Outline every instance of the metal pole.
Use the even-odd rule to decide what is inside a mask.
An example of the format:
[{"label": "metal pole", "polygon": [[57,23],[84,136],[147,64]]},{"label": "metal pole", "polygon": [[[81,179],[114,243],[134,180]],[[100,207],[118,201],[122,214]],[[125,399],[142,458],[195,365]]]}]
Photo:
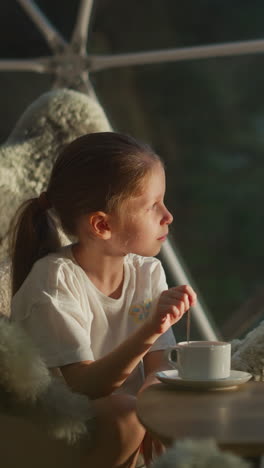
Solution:
[{"label": "metal pole", "polygon": [[253,40],[251,41],[247,41],[199,46],[148,51],[124,54],[106,55],[91,55],[87,58],[89,62],[89,71],[98,71],[104,69],[108,69],[116,67],[120,67],[136,65],[142,65],[166,62],[174,62],[178,61],[202,59],[237,55],[253,54],[264,52],[264,40]]},{"label": "metal pole", "polygon": [[20,71],[29,72],[44,73],[48,73],[52,71],[51,63],[52,59],[48,57],[47,58],[33,59],[6,59],[0,60],[0,71]]},{"label": "metal pole", "polygon": [[81,54],[86,55],[86,45],[89,28],[92,8],[93,6],[93,0],[81,0],[77,17],[71,39],[71,44],[74,45]]}]

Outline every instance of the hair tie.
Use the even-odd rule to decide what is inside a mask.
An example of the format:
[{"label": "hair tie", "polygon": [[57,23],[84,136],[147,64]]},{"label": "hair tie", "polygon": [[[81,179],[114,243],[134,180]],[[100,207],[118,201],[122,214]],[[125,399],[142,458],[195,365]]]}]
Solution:
[{"label": "hair tie", "polygon": [[47,197],[47,192],[42,192],[39,196],[37,200],[38,200],[38,203],[42,211],[45,211],[51,208],[52,206],[52,204],[50,202]]}]

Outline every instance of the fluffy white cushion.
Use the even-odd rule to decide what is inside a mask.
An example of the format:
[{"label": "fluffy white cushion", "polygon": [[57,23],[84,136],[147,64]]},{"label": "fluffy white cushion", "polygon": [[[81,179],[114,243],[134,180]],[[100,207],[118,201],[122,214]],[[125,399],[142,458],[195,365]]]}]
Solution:
[{"label": "fluffy white cushion", "polygon": [[46,187],[49,174],[55,158],[64,146],[82,134],[103,131],[111,131],[110,125],[100,104],[83,93],[67,89],[61,89],[48,92],[42,95],[28,107],[17,123],[6,143],[0,147],[0,164],[1,168],[0,177],[0,309],[3,314],[9,315],[10,297],[9,280],[10,276],[8,254],[8,230],[10,221],[21,202],[28,198],[39,195]]},{"label": "fluffy white cushion", "polygon": [[[110,125],[101,106],[87,95],[69,89],[61,89],[45,93],[28,107],[17,123],[6,143],[0,147],[0,269],[0,310],[2,315],[8,316],[10,311],[10,261],[8,257],[8,230],[10,221],[21,202],[30,197],[39,195],[46,187],[49,174],[54,160],[63,147],[81,134],[102,131],[111,131]],[[48,369],[31,342],[18,325],[11,323],[2,316],[0,320],[0,406],[3,411],[7,410],[35,422],[51,433],[53,437],[64,439],[69,442],[75,442],[82,436],[89,437],[93,419],[93,413],[88,399],[84,396],[71,392],[63,380],[50,376]]]},{"label": "fluffy white cushion", "polygon": [[81,134],[102,131],[110,131],[110,125],[101,106],[91,98],[84,94],[76,91],[65,89],[60,89],[45,93],[32,103],[20,118],[6,143],[0,147],[0,164],[1,168],[0,183],[0,260],[6,256],[7,248],[7,231],[15,210],[22,201],[33,196],[37,196],[46,186],[47,180],[54,160],[63,147]]},{"label": "fluffy white cushion", "polygon": [[248,333],[244,339],[240,341],[236,340],[232,357],[232,369],[239,370],[251,373],[254,377],[255,380],[259,380],[264,381],[264,321],[262,321],[257,327]]},{"label": "fluffy white cushion", "polygon": [[37,424],[50,433],[53,438],[63,439],[69,443],[74,443],[84,436],[89,439],[90,433],[92,429],[94,416],[90,402],[86,396],[72,392],[61,378],[52,377],[49,373],[47,368],[31,341],[19,325],[12,323],[4,316],[0,316],[0,407],[2,411],[7,411],[11,414],[22,417]]},{"label": "fluffy white cushion", "polygon": [[11,289],[11,268],[10,261],[7,257],[5,260],[0,261],[0,310],[3,315],[8,316],[10,315]]},{"label": "fluffy white cushion", "polygon": [[186,439],[175,443],[172,447],[153,464],[152,468],[232,468],[249,468],[251,465],[240,457],[227,452],[222,452],[217,446],[214,440],[205,440],[195,441]]},{"label": "fluffy white cushion", "polygon": [[0,322],[0,386],[3,388],[17,400],[22,401],[28,400],[33,402],[47,389],[50,384],[51,380],[48,370],[42,359],[41,359],[28,336],[24,332],[17,324],[10,322],[2,316]]}]

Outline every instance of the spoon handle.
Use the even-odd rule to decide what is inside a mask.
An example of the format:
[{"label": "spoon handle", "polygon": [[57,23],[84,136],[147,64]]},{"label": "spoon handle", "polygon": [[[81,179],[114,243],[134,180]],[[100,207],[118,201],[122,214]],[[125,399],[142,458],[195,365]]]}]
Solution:
[{"label": "spoon handle", "polygon": [[191,317],[191,309],[188,309],[187,314],[187,343],[189,343],[190,339],[190,333]]}]

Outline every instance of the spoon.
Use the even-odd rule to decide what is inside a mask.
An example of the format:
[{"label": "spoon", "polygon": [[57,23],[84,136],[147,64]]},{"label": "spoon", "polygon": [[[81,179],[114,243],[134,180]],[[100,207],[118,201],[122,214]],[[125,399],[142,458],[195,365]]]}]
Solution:
[{"label": "spoon", "polygon": [[187,314],[187,343],[189,343],[190,339],[190,332],[191,316],[191,309],[188,309]]}]

